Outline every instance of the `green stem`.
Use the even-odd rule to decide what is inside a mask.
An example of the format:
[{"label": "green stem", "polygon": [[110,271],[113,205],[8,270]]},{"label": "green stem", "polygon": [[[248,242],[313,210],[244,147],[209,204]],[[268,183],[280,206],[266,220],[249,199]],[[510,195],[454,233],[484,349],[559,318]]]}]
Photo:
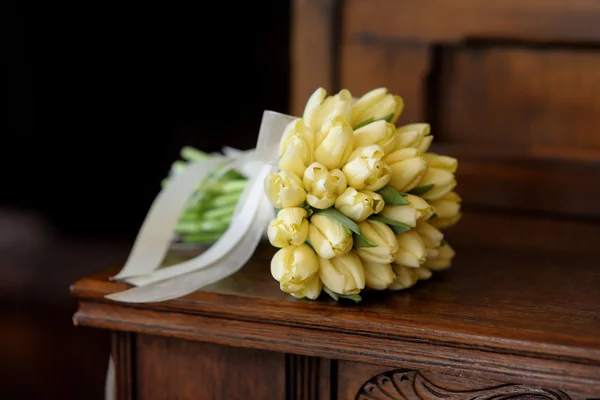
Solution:
[{"label": "green stem", "polygon": [[210,155],[206,153],[194,148],[190,146],[185,146],[181,149],[180,154],[180,155],[184,160],[191,161],[204,161],[210,159]]}]

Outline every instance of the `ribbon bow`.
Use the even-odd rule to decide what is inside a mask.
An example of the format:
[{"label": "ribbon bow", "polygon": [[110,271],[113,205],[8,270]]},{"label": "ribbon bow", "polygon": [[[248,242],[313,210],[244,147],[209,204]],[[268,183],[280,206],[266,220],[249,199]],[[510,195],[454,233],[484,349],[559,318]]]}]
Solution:
[{"label": "ribbon bow", "polygon": [[[118,274],[110,279],[134,284],[133,288],[105,296],[112,300],[131,303],[158,302],[180,297],[223,279],[239,271],[253,254],[274,214],[273,208],[264,193],[263,181],[277,167],[279,142],[286,126],[296,117],[267,110],[263,114],[256,148],[233,156],[218,156],[206,161],[192,162],[168,184],[155,198],[136,238],[125,265]],[[189,199],[200,183],[216,170],[221,173],[243,167],[249,171],[248,183],[238,201],[230,226],[214,244],[199,256],[161,269],[163,260],[172,243],[173,233],[178,220]]]}]

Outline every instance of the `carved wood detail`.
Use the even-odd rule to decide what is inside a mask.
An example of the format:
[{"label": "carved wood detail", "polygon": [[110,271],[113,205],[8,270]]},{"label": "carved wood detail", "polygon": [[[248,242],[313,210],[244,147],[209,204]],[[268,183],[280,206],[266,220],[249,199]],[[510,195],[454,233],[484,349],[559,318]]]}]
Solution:
[{"label": "carved wood detail", "polygon": [[372,378],[363,385],[356,396],[356,400],[396,400],[432,400],[436,399],[463,400],[475,399],[480,400],[502,400],[506,399],[533,400],[570,400],[569,396],[559,390],[540,388],[517,384],[509,384],[487,388],[466,390],[449,390],[432,382],[417,371],[399,369],[386,372]]}]

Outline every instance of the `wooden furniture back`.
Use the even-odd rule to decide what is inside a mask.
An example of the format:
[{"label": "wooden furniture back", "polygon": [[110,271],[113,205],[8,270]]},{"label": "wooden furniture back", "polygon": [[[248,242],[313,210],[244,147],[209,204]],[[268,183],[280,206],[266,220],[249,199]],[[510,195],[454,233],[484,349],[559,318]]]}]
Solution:
[{"label": "wooden furniture back", "polygon": [[463,196],[465,207],[580,217],[600,218],[600,40],[600,2],[588,0],[506,0],[501,2],[472,0],[368,0],[295,0],[292,12],[292,85],[291,113],[301,115],[305,102],[316,87],[322,86],[332,92],[347,87],[356,97],[375,87],[384,86],[403,97],[406,105],[400,124],[422,121],[430,122],[435,139],[431,150],[459,158],[459,193]]}]

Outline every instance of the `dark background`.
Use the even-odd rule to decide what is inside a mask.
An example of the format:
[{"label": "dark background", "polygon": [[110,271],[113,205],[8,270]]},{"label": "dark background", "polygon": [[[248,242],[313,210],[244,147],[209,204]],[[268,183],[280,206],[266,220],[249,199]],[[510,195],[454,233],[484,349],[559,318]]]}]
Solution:
[{"label": "dark background", "polygon": [[6,79],[5,121],[0,148],[3,184],[0,195],[0,354],[0,398],[102,399],[108,348],[107,334],[72,326],[71,318],[76,306],[67,289],[74,280],[124,259],[163,178],[185,144],[209,151],[218,150],[223,144],[245,149],[254,147],[263,109],[288,112],[289,84],[289,4],[284,1],[260,2],[220,2],[202,3],[202,8],[178,7],[170,3],[140,4],[13,2],[3,6],[1,21],[6,30],[2,64]]}]

